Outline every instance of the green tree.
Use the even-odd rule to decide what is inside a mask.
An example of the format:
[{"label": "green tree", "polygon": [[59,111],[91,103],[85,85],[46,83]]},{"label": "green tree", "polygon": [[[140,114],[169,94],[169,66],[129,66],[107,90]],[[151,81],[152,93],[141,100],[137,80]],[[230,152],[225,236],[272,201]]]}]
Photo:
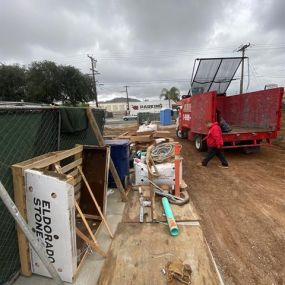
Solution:
[{"label": "green tree", "polygon": [[2,65],[4,64],[0,65],[0,100],[5,101],[19,101],[26,98],[25,97],[26,72],[24,67],[20,67],[19,65]]},{"label": "green tree", "polygon": [[48,103],[48,104],[52,103],[61,99],[61,93],[62,85],[60,81],[60,70],[57,65],[53,62],[49,61],[44,61],[40,62],[33,62],[29,67],[27,73],[27,97],[29,101],[34,102]]},{"label": "green tree", "polygon": [[93,99],[93,86],[91,78],[87,75],[81,73],[79,69],[71,66],[59,66],[55,63],[50,61],[43,61],[41,62],[34,62],[26,69],[17,65],[8,66],[4,65],[0,65],[0,100],[13,101],[19,101],[23,99],[26,101],[52,104],[55,101],[61,101],[65,104],[70,104],[75,105],[79,103],[84,103]]},{"label": "green tree", "polygon": [[164,98],[166,100],[170,100],[168,101],[172,100],[176,102],[180,99],[180,92],[178,88],[176,87],[172,87],[168,90],[167,88],[163,88],[160,95],[160,98]]},{"label": "green tree", "polygon": [[83,103],[92,100],[93,95],[92,90],[92,81],[90,77],[81,73],[80,70],[72,66],[60,66],[60,80],[62,85],[61,96],[61,100],[65,103],[69,103],[76,106],[79,102]]}]

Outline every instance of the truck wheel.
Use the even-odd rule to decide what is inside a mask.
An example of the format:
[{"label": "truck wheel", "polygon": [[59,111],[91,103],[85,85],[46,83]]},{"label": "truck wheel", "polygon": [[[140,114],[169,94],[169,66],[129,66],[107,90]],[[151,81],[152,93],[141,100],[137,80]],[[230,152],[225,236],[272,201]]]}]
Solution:
[{"label": "truck wheel", "polygon": [[184,131],[177,129],[176,131],[176,135],[178,138],[185,139],[187,138],[187,133],[189,132],[185,131]]},{"label": "truck wheel", "polygon": [[201,152],[206,151],[207,148],[206,143],[207,142],[203,141],[203,137],[200,135],[199,135],[195,137],[195,148],[199,151]]},{"label": "truck wheel", "polygon": [[125,118],[122,120],[127,121],[128,121],[128,118]]}]

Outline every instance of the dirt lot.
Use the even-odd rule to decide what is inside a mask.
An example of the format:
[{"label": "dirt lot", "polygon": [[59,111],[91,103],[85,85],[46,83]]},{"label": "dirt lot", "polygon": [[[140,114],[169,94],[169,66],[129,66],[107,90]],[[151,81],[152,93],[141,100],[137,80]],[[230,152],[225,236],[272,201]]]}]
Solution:
[{"label": "dirt lot", "polygon": [[[224,278],[225,284],[285,284],[285,153],[283,137],[279,142],[279,146],[264,148],[259,154],[247,155],[237,150],[231,150],[224,152],[230,164],[230,169],[222,169],[218,167],[219,163],[216,159],[210,162],[207,168],[198,167],[196,164],[202,159],[203,155],[195,150],[193,144],[185,140],[180,140],[183,146],[184,166],[184,178],[187,184],[191,186],[190,194],[196,208],[202,219],[201,223],[207,240]],[[283,116],[283,124],[285,119]]]},{"label": "dirt lot", "polygon": [[[282,128],[278,139],[272,147],[263,147],[259,154],[245,155],[239,150],[227,150],[225,154],[230,164],[230,169],[222,169],[218,167],[219,163],[216,159],[210,162],[207,168],[198,167],[197,164],[205,154],[195,151],[193,143],[186,140],[180,140],[183,147],[182,152],[184,159],[183,166],[184,178],[187,184],[191,186],[190,196],[201,218],[203,230],[226,284],[237,284],[244,285],[255,284],[278,285],[285,284],[285,115],[283,112]],[[107,128],[105,133],[118,135],[127,130],[136,130],[135,124],[130,126],[115,128]]]}]

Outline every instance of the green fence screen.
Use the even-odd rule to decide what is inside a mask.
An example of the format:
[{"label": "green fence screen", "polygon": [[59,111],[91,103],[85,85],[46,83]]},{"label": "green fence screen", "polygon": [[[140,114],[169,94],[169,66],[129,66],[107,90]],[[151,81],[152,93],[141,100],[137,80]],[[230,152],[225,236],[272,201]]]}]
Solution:
[{"label": "green fence screen", "polygon": [[[89,125],[86,117],[84,108],[0,108],[0,179],[10,195],[13,199],[13,184],[11,170],[11,165],[51,151],[61,150],[71,148],[76,144],[97,144],[97,141]],[[14,220],[0,199],[0,284],[2,284],[11,278],[20,269],[20,265],[18,251],[17,237]],[[103,131],[105,119],[103,110],[93,109],[93,113],[100,129]]]}]

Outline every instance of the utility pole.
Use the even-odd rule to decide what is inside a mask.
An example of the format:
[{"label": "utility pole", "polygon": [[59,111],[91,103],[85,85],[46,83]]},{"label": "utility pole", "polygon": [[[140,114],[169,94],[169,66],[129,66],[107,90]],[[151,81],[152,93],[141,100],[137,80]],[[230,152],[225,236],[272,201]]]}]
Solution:
[{"label": "utility pole", "polygon": [[129,115],[129,109],[130,111],[129,104],[128,89],[129,86],[125,85],[127,86],[124,86],[125,88],[127,103],[127,115]]},{"label": "utility pole", "polygon": [[238,48],[237,52],[242,52],[242,64],[241,73],[240,88],[240,94],[244,93],[243,92],[243,86],[244,70],[244,63],[245,51],[250,45],[250,43],[243,45],[242,46]]},{"label": "utility pole", "polygon": [[87,55],[88,57],[89,59],[90,57],[91,63],[91,68],[90,70],[92,71],[93,85],[93,90],[94,96],[93,100],[94,98],[96,105],[97,108],[98,106],[98,100],[97,91],[96,80],[95,75],[98,74],[100,74],[95,70],[96,66],[97,60],[96,60],[91,56]]}]

